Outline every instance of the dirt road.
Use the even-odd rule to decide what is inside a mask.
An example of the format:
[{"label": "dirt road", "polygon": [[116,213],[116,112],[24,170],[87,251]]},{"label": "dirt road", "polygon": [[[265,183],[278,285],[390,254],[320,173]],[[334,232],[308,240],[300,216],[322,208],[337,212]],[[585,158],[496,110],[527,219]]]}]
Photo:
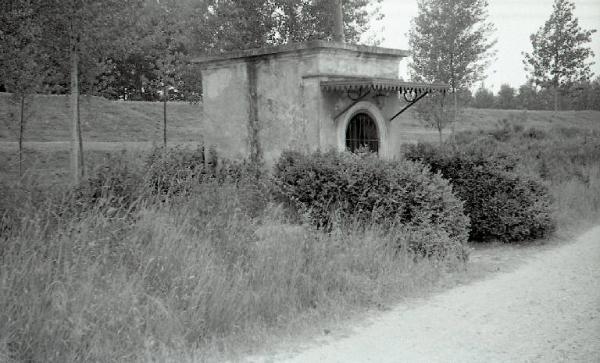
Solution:
[{"label": "dirt road", "polygon": [[518,362],[600,362],[600,227],[596,227],[569,244],[540,253],[529,262],[513,272],[499,274],[489,279],[450,290],[414,306],[400,306],[391,311],[383,313],[357,328],[347,337],[329,337],[316,344],[298,348],[293,352],[251,359],[266,362]]}]

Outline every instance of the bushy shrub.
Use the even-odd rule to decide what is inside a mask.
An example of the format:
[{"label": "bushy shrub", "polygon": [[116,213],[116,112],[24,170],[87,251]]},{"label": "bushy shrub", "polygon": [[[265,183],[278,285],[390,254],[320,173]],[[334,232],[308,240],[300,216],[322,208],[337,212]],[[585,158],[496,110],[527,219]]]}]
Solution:
[{"label": "bushy shrub", "polygon": [[499,138],[495,136],[508,128],[501,125],[495,130],[464,131],[456,134],[454,138],[455,148],[461,149],[468,148],[470,153],[475,152],[483,152],[484,157],[491,154],[508,156],[512,159],[510,164],[514,168],[534,174],[551,183],[565,182],[575,178],[582,182],[587,183],[587,176],[589,169],[597,165],[600,158],[600,135],[597,131],[575,128],[556,127],[544,130],[534,127],[526,128],[518,128],[514,125],[510,126],[504,138]]},{"label": "bushy shrub", "polygon": [[205,150],[202,146],[194,150],[177,147],[168,149],[160,148],[154,149],[149,155],[145,164],[144,188],[146,193],[163,199],[175,196],[188,195],[200,184],[206,183],[229,184],[235,185],[243,201],[242,205],[245,211],[254,216],[261,210],[265,208],[270,198],[270,188],[268,180],[265,175],[263,166],[245,160],[239,161],[231,161],[224,159],[219,159],[214,149]]},{"label": "bushy shrub", "polygon": [[92,208],[98,209],[104,209],[111,212],[118,211],[126,211],[131,208],[133,203],[140,197],[142,178],[141,172],[133,167],[123,155],[114,156],[108,155],[105,159],[97,165],[85,180],[72,191],[69,202],[71,206],[80,211]]},{"label": "bushy shrub", "polygon": [[190,189],[192,180],[198,181],[204,178],[205,174],[210,173],[216,168],[216,156],[213,158],[206,158],[204,148],[200,147],[194,150],[177,147],[173,148],[164,148],[160,147],[152,150],[148,156],[145,163],[146,172],[144,178],[145,189],[151,194],[166,195],[175,195],[185,193]]},{"label": "bushy shrub", "polygon": [[458,243],[448,235],[445,230],[426,222],[421,224],[404,226],[398,229],[400,238],[397,241],[401,247],[407,247],[407,249],[418,256],[436,259],[452,259],[463,262],[468,260],[469,251],[462,243]]},{"label": "bushy shrub", "polygon": [[523,131],[523,135],[525,138],[539,140],[545,139],[547,136],[547,132],[539,128],[531,127],[524,132]]},{"label": "bushy shrub", "polygon": [[514,242],[545,237],[555,229],[555,223],[551,216],[551,200],[546,186],[538,179],[519,173],[516,168],[517,160],[513,155],[500,152],[490,140],[484,138],[483,142],[475,142],[458,146],[446,145],[439,147],[424,143],[408,146],[405,151],[405,156],[408,160],[419,161],[431,166],[433,171],[438,171],[451,182],[456,195],[465,202],[465,211],[471,219],[470,239],[476,241],[499,240],[507,242]]},{"label": "bushy shrub", "polygon": [[274,168],[274,183],[276,198],[290,206],[301,214],[306,215],[311,223],[320,227],[330,228],[336,216],[359,223],[364,222],[388,226],[432,226],[443,231],[454,244],[461,244],[466,241],[469,222],[463,211],[462,202],[455,197],[447,181],[420,164],[406,161],[385,161],[371,155],[355,155],[331,151],[326,153],[317,152],[309,155],[293,152],[284,152]]}]

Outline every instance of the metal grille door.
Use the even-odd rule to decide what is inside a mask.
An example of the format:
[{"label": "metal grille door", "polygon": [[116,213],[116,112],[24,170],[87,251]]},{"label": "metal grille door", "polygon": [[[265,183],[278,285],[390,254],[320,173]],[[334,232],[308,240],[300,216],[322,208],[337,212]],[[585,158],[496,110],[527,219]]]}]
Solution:
[{"label": "metal grille door", "polygon": [[346,132],[346,146],[349,151],[354,152],[362,147],[366,147],[371,151],[377,153],[379,148],[379,140],[377,126],[374,120],[368,115],[364,113],[360,113],[353,116],[348,125]]}]

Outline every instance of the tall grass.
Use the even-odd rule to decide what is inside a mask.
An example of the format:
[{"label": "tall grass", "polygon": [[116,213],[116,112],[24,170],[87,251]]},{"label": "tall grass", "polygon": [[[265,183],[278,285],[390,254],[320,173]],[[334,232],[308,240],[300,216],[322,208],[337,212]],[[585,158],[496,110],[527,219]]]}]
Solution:
[{"label": "tall grass", "polygon": [[288,224],[279,208],[272,205],[253,219],[244,210],[238,186],[209,184],[198,184],[193,193],[166,203],[142,203],[131,213],[116,213],[100,207],[83,212],[75,217],[57,216],[51,222],[46,211],[57,207],[30,208],[14,229],[6,229],[0,243],[0,361],[142,361],[150,359],[215,359],[231,350],[227,344],[240,335],[249,343],[260,343],[262,332],[281,328],[300,316],[332,313],[351,307],[368,306],[433,283],[451,262],[416,260],[403,248],[396,247],[410,243],[410,235],[400,230],[383,232],[376,226],[365,228],[337,227],[326,234],[306,226]]},{"label": "tall grass", "polygon": [[524,127],[525,119],[518,122],[501,122],[496,129],[465,132],[459,133],[456,138],[458,143],[484,142],[487,148],[496,148],[516,156],[519,160],[518,168],[521,173],[534,175],[542,178],[548,186],[554,201],[554,216],[561,229],[576,228],[600,222],[600,134],[597,130],[573,126],[567,127],[564,123],[557,126],[541,128],[535,127]]},{"label": "tall grass", "polygon": [[600,134],[596,131],[591,131],[574,128],[557,127],[544,131],[533,128],[523,130],[522,134],[508,140],[509,144],[517,150],[523,160],[523,165],[537,173],[547,181],[551,194],[554,198],[555,216],[561,228],[577,227],[600,222]]},{"label": "tall grass", "polygon": [[[249,209],[246,203],[253,203],[257,193],[244,190],[244,183],[233,184],[195,183],[194,189],[182,196],[136,200],[135,208],[119,207],[119,203],[95,201],[95,207],[75,209],[68,194],[50,190],[34,182],[32,186],[0,190],[2,218],[0,225],[0,361],[62,362],[75,361],[192,361],[217,360],[236,352],[239,346],[260,346],[271,332],[291,329],[316,316],[331,316],[359,307],[372,306],[431,286],[450,268],[461,266],[457,260],[416,259],[406,248],[420,233],[400,228],[384,231],[376,225],[360,227],[351,224],[337,224],[327,234],[306,225],[290,224],[278,205]],[[600,218],[600,166],[594,162],[598,143],[592,140],[586,148],[577,148],[584,139],[563,133],[532,137],[519,130],[503,145],[522,155],[527,172],[544,174],[555,200],[555,210],[561,224],[569,225]]]},{"label": "tall grass", "polygon": [[570,178],[562,181],[552,182],[550,189],[551,193],[554,197],[555,211],[558,221],[563,228],[569,227],[573,227],[600,222],[600,165],[586,167],[582,171],[582,175],[583,179],[577,178]]}]

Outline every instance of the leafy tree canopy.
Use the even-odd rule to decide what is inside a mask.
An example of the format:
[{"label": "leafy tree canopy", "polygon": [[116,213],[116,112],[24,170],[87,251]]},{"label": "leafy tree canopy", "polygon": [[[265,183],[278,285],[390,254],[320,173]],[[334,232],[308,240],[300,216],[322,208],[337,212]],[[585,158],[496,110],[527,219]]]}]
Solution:
[{"label": "leafy tree canopy", "polygon": [[409,33],[409,42],[412,53],[412,61],[410,65],[414,78],[431,82],[442,82],[450,84],[453,90],[468,87],[482,78],[484,70],[487,66],[493,54],[492,49],[495,41],[489,39],[494,29],[493,25],[487,21],[487,8],[488,4],[486,0],[418,0],[418,15],[413,20],[412,27]]},{"label": "leafy tree canopy", "polygon": [[443,128],[457,120],[459,111],[459,91],[464,90],[482,77],[492,55],[492,48],[495,42],[489,38],[494,29],[493,25],[487,21],[487,8],[488,4],[486,0],[418,0],[418,15],[413,19],[409,37],[412,59],[410,66],[413,78],[419,81],[446,83],[450,85],[453,98],[453,113],[449,113],[445,95],[433,95],[424,99],[416,108],[417,115],[426,125],[434,127],[438,130],[441,144]]},{"label": "leafy tree canopy", "polygon": [[524,62],[534,84],[545,88],[565,86],[575,82],[588,81],[592,75],[590,68],[592,63],[586,61],[594,55],[587,43],[591,42],[591,36],[596,30],[584,30],[579,26],[577,18],[573,16],[574,4],[567,0],[556,0],[553,6],[553,11],[550,17],[538,31],[530,36],[533,49],[531,53],[524,53]]}]

